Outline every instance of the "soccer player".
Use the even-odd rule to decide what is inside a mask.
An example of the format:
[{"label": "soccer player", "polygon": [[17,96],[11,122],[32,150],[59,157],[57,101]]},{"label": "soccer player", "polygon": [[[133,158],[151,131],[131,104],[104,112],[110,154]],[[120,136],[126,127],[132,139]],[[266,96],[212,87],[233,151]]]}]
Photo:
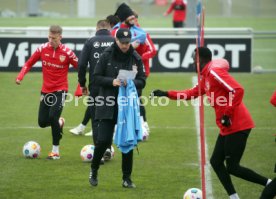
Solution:
[{"label": "soccer player", "polygon": [[[150,73],[150,59],[152,59],[157,53],[157,51],[151,38],[149,34],[150,33],[146,33],[146,40],[144,44],[141,44],[135,49],[141,57],[144,65],[145,70],[145,74],[147,78],[149,77]],[[140,97],[140,107],[142,122],[143,134],[146,139],[149,136],[150,130],[147,120],[145,106],[144,106],[142,101]],[[135,17],[134,24],[138,27],[140,27],[140,24],[138,22],[138,13],[134,11],[133,10]],[[139,91],[138,91],[141,96],[142,94],[142,90],[141,90]]]},{"label": "soccer player", "polygon": [[[110,23],[106,20],[98,20],[96,27],[96,35],[88,39],[85,43],[79,58],[79,65],[78,80],[80,85],[82,89],[82,94],[88,94],[88,88],[89,90],[89,94],[92,100],[92,104],[88,104],[90,112],[90,116],[92,125],[92,132],[94,145],[97,145],[98,133],[98,129],[99,121],[95,119],[95,108],[96,99],[99,93],[99,86],[97,86],[95,81],[93,78],[93,74],[97,63],[101,55],[105,49],[109,47],[114,43],[114,39],[110,33]],[[111,160],[111,143],[107,149],[101,162],[103,164],[105,160]],[[86,72],[89,63],[89,85],[87,89],[86,82]]]},{"label": "soccer player", "polygon": [[[94,56],[93,52],[101,54],[106,47],[109,47],[109,45],[94,46],[94,42],[96,42],[100,40],[99,42],[110,42],[111,37],[113,42],[114,38],[105,30],[111,31],[109,30],[120,21],[119,18],[114,15],[108,15],[105,20],[98,21],[98,23],[96,29],[96,37],[86,42],[86,46],[83,50],[81,57],[79,61],[81,63],[80,67],[79,67],[82,72],[82,76],[85,75],[84,70],[86,70],[88,63],[91,64],[89,65],[94,64],[93,66],[89,68],[89,74],[91,77],[94,71],[95,65],[99,57],[99,56],[94,57]],[[70,130],[71,133],[77,135],[81,135],[83,134],[87,124],[89,121],[91,117],[91,110],[94,119],[95,110],[89,106],[88,106],[84,115],[82,122],[76,127]],[[90,136],[94,135],[92,130],[85,134],[85,136]],[[82,95],[81,89],[78,95]],[[84,76],[80,78],[84,79]],[[76,91],[75,94],[78,90],[78,87]],[[97,94],[98,93],[94,92],[93,93]],[[89,83],[89,87],[91,86]],[[93,92],[91,91],[89,92],[91,93]],[[96,126],[97,124],[93,125]],[[91,90],[90,88],[88,89]]]},{"label": "soccer player", "polygon": [[[132,36],[131,41],[132,41],[132,45],[137,52],[141,57],[145,68],[145,73],[148,78],[149,74],[150,74],[149,59],[154,57],[156,54],[156,50],[154,45],[150,37],[150,35],[145,32],[140,26],[138,22],[138,14],[130,8],[127,4],[123,3],[116,9],[115,15],[120,19],[120,23],[117,24],[113,27],[112,34],[114,37],[118,28],[128,28],[132,32]],[[147,138],[149,134],[150,129],[148,123],[147,124],[146,112],[145,108],[141,99],[140,97],[140,108],[141,118],[143,125],[142,125],[144,137]],[[141,96],[142,94],[142,89],[138,89],[138,95]]]},{"label": "soccer player", "polygon": [[[121,84],[126,85],[126,82],[121,82],[121,80],[117,78],[120,69],[138,72],[137,73],[135,79],[133,81],[136,88],[144,88],[146,80],[144,72],[141,58],[133,48],[130,42],[131,40],[131,33],[129,29],[119,28],[116,34],[116,39],[112,46],[106,49],[101,56],[95,68],[93,76],[95,79],[95,84],[100,87],[98,98],[102,100],[96,107],[95,117],[99,120],[98,129],[98,137],[94,152],[94,156],[92,161],[89,181],[92,186],[98,186],[98,172],[100,165],[100,161],[106,149],[111,145],[114,131],[115,124],[117,123],[118,113],[118,105],[117,98]],[[131,179],[133,163],[133,149],[132,149],[126,153],[122,153],[122,164],[123,182],[122,186],[126,188],[135,188],[135,186]]]},{"label": "soccer player", "polygon": [[185,26],[186,16],[187,3],[186,0],[173,0],[170,6],[167,11],[162,15],[166,16],[169,15],[172,11],[174,12],[173,15],[173,27],[176,28],[181,28]]},{"label": "soccer player", "polygon": [[53,25],[49,27],[48,42],[41,45],[36,50],[27,61],[22,68],[16,79],[16,84],[20,85],[24,77],[29,71],[36,62],[40,60],[42,61],[42,65],[43,81],[41,92],[38,119],[38,123],[41,128],[51,126],[52,136],[52,150],[49,154],[47,158],[54,160],[60,159],[59,146],[63,131],[62,130],[65,120],[61,116],[65,98],[68,91],[68,70],[70,64],[77,68],[78,63],[78,59],[74,52],[65,45],[61,43],[62,35],[62,28],[57,25]]},{"label": "soccer player", "polygon": [[[201,79],[199,83],[201,87],[201,95],[206,94],[215,111],[216,117],[216,123],[220,130],[210,162],[215,172],[231,199],[239,199],[231,179],[231,175],[265,186],[269,184],[271,180],[258,174],[251,170],[240,165],[240,161],[246,146],[246,142],[251,130],[254,126],[254,123],[247,109],[242,101],[244,93],[244,90],[240,84],[228,73],[229,67],[229,63],[224,59],[218,59],[212,60],[212,53],[207,47],[200,47],[195,50],[194,57],[194,62],[196,65],[196,56],[198,52]],[[180,91],[169,91],[155,90],[152,92],[152,96],[165,96],[177,100],[188,100],[199,96],[199,89],[197,84],[194,88]]]}]

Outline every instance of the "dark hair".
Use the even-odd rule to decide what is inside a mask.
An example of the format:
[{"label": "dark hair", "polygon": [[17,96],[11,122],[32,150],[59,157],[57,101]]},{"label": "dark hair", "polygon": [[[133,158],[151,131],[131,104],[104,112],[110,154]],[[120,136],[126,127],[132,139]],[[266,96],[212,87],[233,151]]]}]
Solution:
[{"label": "dark hair", "polygon": [[205,47],[199,47],[194,50],[196,54],[197,52],[199,53],[199,57],[204,61],[207,62],[212,60],[212,53],[209,48]]},{"label": "dark hair", "polygon": [[116,24],[120,22],[120,20],[117,16],[113,15],[110,15],[106,17],[106,19],[110,25],[111,27],[111,28],[116,25]]}]

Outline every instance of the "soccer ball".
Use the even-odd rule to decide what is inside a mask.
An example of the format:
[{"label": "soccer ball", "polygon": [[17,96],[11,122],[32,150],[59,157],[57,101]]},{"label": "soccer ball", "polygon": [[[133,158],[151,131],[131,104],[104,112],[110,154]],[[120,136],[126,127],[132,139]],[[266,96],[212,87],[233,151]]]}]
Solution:
[{"label": "soccer ball", "polygon": [[95,146],[93,145],[86,145],[81,149],[80,154],[81,158],[83,162],[91,162],[93,158],[94,150]]},{"label": "soccer ball", "polygon": [[183,197],[183,199],[202,199],[202,191],[200,189],[196,188],[191,188],[189,189],[185,192],[185,193]]},{"label": "soccer ball", "polygon": [[27,158],[36,158],[40,155],[41,149],[40,145],[36,142],[34,141],[30,141],[26,143],[25,143],[23,147],[23,155]]}]

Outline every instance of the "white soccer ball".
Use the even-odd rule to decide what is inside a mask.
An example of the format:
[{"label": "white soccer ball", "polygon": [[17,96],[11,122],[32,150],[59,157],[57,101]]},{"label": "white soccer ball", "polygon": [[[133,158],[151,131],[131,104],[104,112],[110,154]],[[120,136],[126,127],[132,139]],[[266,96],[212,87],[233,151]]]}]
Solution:
[{"label": "white soccer ball", "polygon": [[200,189],[196,188],[191,188],[189,189],[185,192],[185,193],[183,197],[183,199],[202,199],[202,191]]},{"label": "white soccer ball", "polygon": [[28,141],[28,142],[24,144],[23,149],[23,155],[27,158],[38,158],[39,154],[40,156],[41,149],[40,145],[37,142],[33,141]]},{"label": "white soccer ball", "polygon": [[94,152],[94,150],[95,146],[93,145],[86,145],[81,149],[80,154],[81,158],[83,162],[91,162],[93,158]]}]

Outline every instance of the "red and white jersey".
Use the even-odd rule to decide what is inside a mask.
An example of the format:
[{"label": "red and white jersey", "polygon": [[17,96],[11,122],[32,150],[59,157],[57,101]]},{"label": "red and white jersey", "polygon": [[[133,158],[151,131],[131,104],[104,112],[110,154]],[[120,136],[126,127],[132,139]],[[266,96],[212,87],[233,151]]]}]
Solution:
[{"label": "red and white jersey", "polygon": [[170,6],[166,12],[168,14],[169,14],[173,11],[174,11],[173,16],[173,21],[180,22],[182,22],[186,20],[186,13],[187,1],[185,0],[173,0]]},{"label": "red and white jersey", "polygon": [[[204,68],[201,73],[201,79],[200,83],[201,89],[201,95],[206,94],[209,100],[210,105],[214,108],[216,116],[216,123],[220,130],[220,134],[224,136],[230,134],[238,132],[244,130],[254,128],[254,123],[251,117],[249,112],[242,101],[244,90],[240,84],[228,73],[229,68],[229,64],[227,60],[223,59],[216,59],[209,62]],[[189,100],[195,97],[199,96],[198,84],[194,88],[186,90],[180,91],[169,91],[168,94],[169,98],[174,99],[182,99]],[[230,116],[232,123],[231,127],[226,127],[221,124],[221,119],[224,114]]]},{"label": "red and white jersey", "polygon": [[41,91],[45,93],[49,93],[57,91],[62,90],[68,91],[68,70],[70,64],[77,68],[78,63],[78,59],[74,52],[65,45],[61,43],[55,50],[48,42],[43,44],[39,47],[36,50],[23,66],[20,72],[17,77],[17,81],[18,80],[22,81],[27,72],[28,72],[37,61],[41,60],[42,62],[43,83]]}]

